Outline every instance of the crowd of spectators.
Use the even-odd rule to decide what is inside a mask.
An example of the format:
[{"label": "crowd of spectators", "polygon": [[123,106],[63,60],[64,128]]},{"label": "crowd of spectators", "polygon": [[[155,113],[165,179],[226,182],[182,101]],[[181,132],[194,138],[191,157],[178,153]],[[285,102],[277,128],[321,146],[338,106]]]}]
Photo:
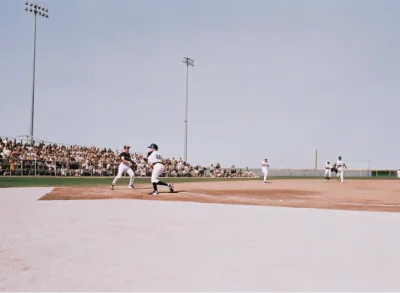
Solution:
[{"label": "crowd of spectators", "polygon": [[[0,175],[37,175],[78,176],[115,176],[118,170],[118,166],[120,162],[119,155],[120,151],[104,148],[80,146],[70,146],[52,143],[47,143],[41,142],[32,144],[14,139],[4,138],[0,138]],[[235,167],[228,169],[221,168],[220,164],[212,165],[208,167],[198,165],[194,166],[182,160],[174,158],[170,159],[166,158],[164,162],[165,168],[165,172],[164,176],[169,177],[252,177],[259,176],[247,170],[244,173],[242,170],[236,171]],[[151,168],[144,160],[146,154],[133,153],[132,158],[134,163],[133,167],[136,176],[151,176]]]}]

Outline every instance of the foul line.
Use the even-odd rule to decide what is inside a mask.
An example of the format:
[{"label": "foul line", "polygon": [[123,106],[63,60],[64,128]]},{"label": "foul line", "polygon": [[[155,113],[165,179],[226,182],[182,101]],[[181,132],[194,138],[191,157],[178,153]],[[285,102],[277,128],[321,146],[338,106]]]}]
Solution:
[{"label": "foul line", "polygon": [[242,200],[263,201],[279,203],[308,203],[317,204],[338,205],[359,206],[363,206],[386,207],[400,207],[400,204],[386,204],[372,203],[350,202],[339,202],[321,201],[317,201],[295,200],[285,200],[281,199],[277,200],[267,198],[263,199],[249,198],[244,198],[236,196],[219,196],[206,194],[187,192],[178,192],[180,193],[190,195],[194,195],[206,197],[217,197],[225,199],[237,199]]},{"label": "foul line", "polygon": [[185,192],[179,191],[179,193],[191,195],[197,195],[209,197],[215,197],[215,195],[210,195],[198,193]]}]

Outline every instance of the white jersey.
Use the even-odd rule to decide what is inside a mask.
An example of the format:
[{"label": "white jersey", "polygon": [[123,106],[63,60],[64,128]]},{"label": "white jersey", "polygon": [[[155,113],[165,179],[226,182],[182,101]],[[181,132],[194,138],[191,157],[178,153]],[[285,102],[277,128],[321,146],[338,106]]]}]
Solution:
[{"label": "white jersey", "polygon": [[262,161],[261,164],[262,168],[268,168],[269,167],[269,163],[268,163],[264,161]]},{"label": "white jersey", "polygon": [[344,161],[342,160],[338,160],[336,163],[336,168],[341,169],[339,168],[343,168],[344,164]]},{"label": "white jersey", "polygon": [[326,162],[325,165],[325,169],[331,169],[332,167],[330,163],[328,162]]},{"label": "white jersey", "polygon": [[400,170],[397,171],[398,178],[400,178]]},{"label": "white jersey", "polygon": [[156,163],[162,163],[163,161],[163,159],[161,155],[158,151],[153,151],[148,158],[147,157],[149,163],[153,165]]}]

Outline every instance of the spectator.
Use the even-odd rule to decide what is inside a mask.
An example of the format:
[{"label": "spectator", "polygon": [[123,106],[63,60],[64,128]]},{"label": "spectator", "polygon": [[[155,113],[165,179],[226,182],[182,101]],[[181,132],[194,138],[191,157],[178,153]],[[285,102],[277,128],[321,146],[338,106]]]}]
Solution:
[{"label": "spectator", "polygon": [[232,165],[231,170],[231,177],[236,177],[236,169],[234,165]]},{"label": "spectator", "polygon": [[215,169],[216,169],[214,165],[212,164],[211,163],[210,169],[210,173],[213,178],[215,175]]},{"label": "spectator", "polygon": [[[118,155],[121,151],[104,148],[81,146],[39,142],[34,144],[19,142],[15,139],[3,138],[0,137],[0,163],[2,174],[19,172],[22,166],[25,174],[49,175],[74,176],[115,176],[119,162]],[[236,176],[236,169],[233,165],[230,171],[222,169],[220,163],[210,165],[210,174],[206,174],[207,168],[199,165],[195,166],[183,161],[182,158],[177,159],[174,157],[164,161],[166,171],[164,176],[177,177],[204,177],[208,176],[215,177],[225,177]],[[151,168],[146,163],[144,159],[144,154],[133,153],[134,170],[137,176],[151,176]],[[237,176],[242,176],[241,169]],[[252,176],[249,172],[244,176]]]}]

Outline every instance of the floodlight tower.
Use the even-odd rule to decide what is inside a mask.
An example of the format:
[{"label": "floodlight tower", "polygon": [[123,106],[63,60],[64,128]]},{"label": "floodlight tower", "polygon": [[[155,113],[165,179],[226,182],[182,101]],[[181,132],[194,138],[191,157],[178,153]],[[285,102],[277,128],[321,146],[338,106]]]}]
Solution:
[{"label": "floodlight tower", "polygon": [[48,19],[49,17],[48,13],[48,9],[32,2],[25,2],[25,11],[32,13],[33,13],[34,17],[34,35],[33,62],[33,72],[32,93],[31,115],[30,134],[31,145],[34,141],[33,135],[34,125],[34,113],[35,91],[35,74],[36,52],[36,38],[37,16],[43,17]]},{"label": "floodlight tower", "polygon": [[184,157],[184,161],[187,162],[187,144],[188,126],[188,86],[189,70],[189,66],[195,67],[194,66],[194,60],[191,59],[187,57],[184,57],[182,62],[187,65],[186,82],[186,98],[185,117],[185,138]]}]

